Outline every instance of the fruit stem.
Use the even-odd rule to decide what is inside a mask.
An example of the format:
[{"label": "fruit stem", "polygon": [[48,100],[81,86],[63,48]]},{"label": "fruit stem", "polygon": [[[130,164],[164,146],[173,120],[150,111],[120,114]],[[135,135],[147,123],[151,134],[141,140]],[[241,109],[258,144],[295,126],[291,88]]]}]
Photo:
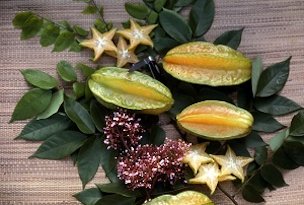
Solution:
[{"label": "fruit stem", "polygon": [[224,194],[232,201],[234,205],[238,205],[238,203],[234,198],[234,196],[232,196],[224,189],[222,187],[219,183],[218,186],[217,186],[220,191]]}]

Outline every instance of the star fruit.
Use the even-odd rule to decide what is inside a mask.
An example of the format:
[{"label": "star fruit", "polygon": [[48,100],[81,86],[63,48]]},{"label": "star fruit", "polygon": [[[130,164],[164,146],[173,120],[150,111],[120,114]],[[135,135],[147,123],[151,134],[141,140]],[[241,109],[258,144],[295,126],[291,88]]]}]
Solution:
[{"label": "star fruit", "polygon": [[244,171],[243,167],[253,161],[253,158],[248,157],[236,156],[236,155],[230,147],[228,145],[228,148],[225,155],[210,155],[221,167],[221,174],[224,175],[228,175],[232,174],[238,178],[243,182],[245,177],[244,175]]},{"label": "star fruit", "polygon": [[92,34],[92,38],[90,39],[83,40],[80,44],[81,46],[89,48],[94,50],[94,57],[93,61],[95,61],[99,59],[100,57],[104,52],[105,51],[112,51],[117,52],[117,48],[116,47],[112,41],[113,36],[114,37],[116,30],[117,29],[112,29],[109,31],[104,33],[100,33],[97,29],[92,27],[91,30]]},{"label": "star fruit", "polygon": [[130,28],[117,31],[117,33],[124,37],[130,41],[130,45],[129,49],[134,49],[140,44],[141,44],[153,47],[153,43],[149,35],[153,29],[157,27],[156,23],[155,25],[141,26],[133,20],[131,18],[130,23]]}]

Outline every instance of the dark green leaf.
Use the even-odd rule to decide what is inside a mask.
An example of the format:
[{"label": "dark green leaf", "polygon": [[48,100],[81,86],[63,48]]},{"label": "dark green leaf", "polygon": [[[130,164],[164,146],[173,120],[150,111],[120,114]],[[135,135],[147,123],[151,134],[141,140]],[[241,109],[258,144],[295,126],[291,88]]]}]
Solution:
[{"label": "dark green leaf", "polygon": [[196,2],[194,3],[190,12],[190,18],[189,23],[192,29],[194,36],[197,37],[204,35],[210,28],[212,24],[214,18],[215,12],[215,6],[213,0],[196,0]]},{"label": "dark green leaf", "polygon": [[265,201],[258,191],[252,186],[250,185],[246,185],[243,189],[242,191],[242,195],[245,200],[251,202],[258,203],[263,202]]},{"label": "dark green leaf", "polygon": [[178,44],[180,43],[175,40],[171,38],[167,37],[158,37],[156,38],[155,36],[154,41],[154,45],[155,49],[159,52],[165,52],[178,45],[180,45]]},{"label": "dark green leaf", "polygon": [[167,1],[168,0],[155,0],[154,3],[154,7],[157,12],[160,12],[165,5]]},{"label": "dark green leaf", "polygon": [[77,25],[76,24],[73,28],[74,31],[79,35],[85,37],[90,33],[83,28]]},{"label": "dark green leaf", "polygon": [[72,27],[68,21],[65,20],[61,21],[58,23],[68,31],[70,32],[74,32]]},{"label": "dark green leaf", "polygon": [[87,136],[82,134],[83,133],[72,131],[62,131],[64,132],[60,132],[56,133],[50,137],[45,141],[44,141],[38,149],[32,156],[33,157],[45,159],[61,159],[71,154],[79,148],[84,144],[87,138]]},{"label": "dark green leaf", "polygon": [[255,112],[251,114],[253,114],[254,120],[253,130],[257,131],[266,132],[274,132],[279,130],[285,127],[281,124],[275,119],[270,115],[268,114],[257,112]]},{"label": "dark green leaf", "polygon": [[57,86],[58,85],[58,81],[53,77],[46,73],[39,70],[29,69],[25,69],[27,70],[22,70],[21,72],[27,82],[37,87],[44,89],[51,89]]},{"label": "dark green leaf", "polygon": [[74,41],[75,36],[74,35],[72,32],[68,31],[65,31],[61,33],[57,38],[55,42],[55,43],[54,47],[53,52],[60,52],[66,49],[72,45]]},{"label": "dark green leaf", "polygon": [[197,96],[200,101],[207,100],[217,100],[229,102],[229,103],[234,104],[233,100],[228,96],[224,93],[213,88],[210,88],[206,87],[199,90],[198,96]]},{"label": "dark green leaf", "polygon": [[105,127],[105,117],[108,113],[107,109],[99,104],[96,100],[92,100],[90,104],[90,113],[92,117],[94,123],[97,129],[101,132],[103,132],[103,128]]},{"label": "dark green leaf", "polygon": [[72,82],[77,80],[77,76],[75,71],[71,64],[68,62],[63,60],[61,61],[57,64],[57,71],[60,76],[64,81],[68,82]]},{"label": "dark green leaf", "polygon": [[259,57],[257,57],[252,63],[252,79],[251,77],[252,93],[254,97],[255,97],[260,76],[263,70],[262,59]]},{"label": "dark green leaf", "polygon": [[175,115],[179,114],[183,109],[192,104],[195,102],[194,98],[192,96],[176,93],[174,93],[174,103],[172,107],[169,111],[171,115],[175,118]]},{"label": "dark green leaf", "polygon": [[107,147],[103,142],[102,147],[102,153],[101,164],[104,171],[109,180],[113,183],[115,183],[120,181],[117,177],[117,172],[116,168],[117,162],[116,155],[117,157],[117,152],[116,152],[112,150],[107,149]]},{"label": "dark green leaf", "polygon": [[97,137],[90,137],[84,145],[80,148],[79,153],[77,158],[77,162],[78,172],[84,188],[87,183],[94,177],[99,167],[102,155],[102,143],[103,143],[100,136],[95,136]]},{"label": "dark green leaf", "polygon": [[175,12],[167,9],[163,9],[163,10],[159,15],[159,20],[162,27],[166,32],[166,33],[174,39],[181,43],[183,43],[187,42],[191,40],[192,33],[191,29],[187,23],[183,18],[182,16]]},{"label": "dark green leaf", "polygon": [[260,165],[264,164],[266,162],[267,158],[268,155],[266,146],[259,146],[261,147],[256,147],[255,150],[255,158],[254,156],[256,163],[258,163]]},{"label": "dark green leaf", "polygon": [[79,201],[85,205],[95,205],[102,197],[102,195],[98,188],[89,188],[91,189],[87,189],[74,195],[73,196]]},{"label": "dark green leaf", "polygon": [[77,99],[83,97],[85,94],[85,83],[75,82],[73,84],[73,91],[76,98]]},{"label": "dark green leaf", "polygon": [[111,195],[107,195],[105,196],[96,203],[96,205],[111,205],[109,204],[118,205],[135,205],[135,201],[136,199],[135,197],[129,198],[131,197],[125,197],[117,194],[113,194]]},{"label": "dark green leaf", "polygon": [[285,97],[277,95],[272,95],[274,96],[263,98],[256,98],[254,102],[254,104],[257,110],[258,110],[261,112],[267,113],[275,116],[288,114],[289,113],[294,112],[302,108],[298,104],[291,100]]},{"label": "dark green leaf", "polygon": [[300,112],[293,117],[290,127],[290,133],[288,133],[292,136],[304,136],[304,111],[301,110]]},{"label": "dark green leaf", "polygon": [[250,157],[250,153],[248,152],[247,148],[243,142],[241,138],[241,140],[239,139],[234,139],[236,140],[232,140],[228,141],[229,144],[232,149],[236,154],[236,155],[241,156]]},{"label": "dark green leaf", "polygon": [[151,11],[147,18],[147,23],[150,24],[155,24],[157,22],[158,18],[158,13],[154,12],[156,11],[151,10]]},{"label": "dark green leaf", "polygon": [[286,169],[294,169],[299,167],[299,165],[294,162],[285,152],[283,147],[280,147],[274,154],[272,158],[272,161],[273,163],[281,168]]},{"label": "dark green leaf", "polygon": [[252,93],[250,92],[251,88],[251,86],[248,81],[246,83],[242,84],[243,85],[237,87],[237,100],[236,102],[238,107],[242,108],[246,110],[252,110]]},{"label": "dark green leaf", "polygon": [[140,19],[144,19],[149,15],[150,11],[150,10],[145,4],[141,3],[125,3],[125,9],[129,15],[135,18]]},{"label": "dark green leaf", "polygon": [[245,137],[245,141],[246,147],[254,148],[264,146],[268,145],[263,141],[263,140],[260,135],[256,132],[252,131],[249,135]]},{"label": "dark green leaf", "polygon": [[107,31],[107,24],[103,22],[99,19],[96,19],[94,23],[94,25],[99,32],[103,33]]},{"label": "dark green leaf", "polygon": [[234,30],[228,31],[219,36],[214,42],[214,44],[218,45],[219,44],[228,46],[236,50],[239,46],[241,41],[242,35],[244,28],[238,30]]},{"label": "dark green leaf", "polygon": [[256,174],[249,179],[248,184],[249,185],[253,188],[260,194],[262,194],[265,190],[266,186],[267,188],[268,183],[264,180],[259,171]]},{"label": "dark green leaf", "polygon": [[24,23],[22,27],[21,38],[21,40],[25,40],[33,37],[39,32],[42,27],[43,23],[43,20],[34,15],[32,15],[28,17],[28,18]]},{"label": "dark green leaf", "polygon": [[295,162],[299,165],[302,166],[304,166],[304,145],[300,142],[292,141],[294,142],[288,141],[290,142],[285,142],[283,146],[285,153]]},{"label": "dark green leaf", "polygon": [[53,23],[47,22],[43,25],[43,29],[42,32],[40,36],[40,42],[41,46],[45,47],[50,45],[54,44],[56,40],[60,33],[60,28]]},{"label": "dark green leaf", "polygon": [[266,164],[268,165],[264,165],[261,170],[261,175],[267,182],[276,187],[282,187],[288,185],[285,182],[281,173],[275,166],[271,164]]},{"label": "dark green leaf", "polygon": [[302,136],[287,136],[289,137],[285,140],[288,141],[294,141],[299,142],[303,144],[304,144],[304,137]]},{"label": "dark green leaf", "polygon": [[159,126],[156,125],[152,127],[151,130],[150,136],[151,144],[157,145],[158,146],[164,143],[166,136],[166,134],[164,130]]},{"label": "dark green leaf", "polygon": [[14,27],[20,29],[22,28],[25,23],[29,18],[30,17],[34,14],[33,13],[29,11],[24,11],[26,12],[20,12],[16,14],[12,22]]},{"label": "dark green leaf", "polygon": [[174,6],[177,7],[182,7],[190,5],[194,0],[177,0]]},{"label": "dark green leaf", "polygon": [[98,12],[98,8],[96,8],[96,7],[91,5],[87,5],[83,11],[80,13],[87,14],[94,14]]},{"label": "dark green leaf", "polygon": [[275,151],[279,149],[284,142],[284,141],[288,135],[289,131],[290,130],[286,129],[279,132],[275,134],[277,135],[275,135],[270,139],[269,144],[272,151]]},{"label": "dark green leaf", "polygon": [[39,88],[33,88],[24,94],[18,102],[13,112],[12,117],[10,121],[11,122],[18,120],[23,120],[32,118],[43,112],[48,106],[50,104],[52,96],[52,92],[49,90],[43,90]]},{"label": "dark green leaf", "polygon": [[43,112],[38,115],[37,116],[37,120],[45,119],[48,118],[54,114],[58,112],[59,109],[63,102],[64,98],[64,90],[62,89],[53,94],[51,100],[50,104],[48,106]]},{"label": "dark green leaf", "polygon": [[89,99],[93,98],[93,95],[90,89],[88,84],[88,80],[86,81],[85,92],[85,99],[87,100],[91,100]]},{"label": "dark green leaf", "polygon": [[73,43],[71,45],[69,49],[69,52],[79,52],[83,49],[82,48],[79,44],[77,40],[75,39]]},{"label": "dark green leaf", "polygon": [[19,138],[27,140],[41,141],[46,139],[52,135],[58,132],[62,132],[62,131],[67,129],[71,124],[71,122],[67,117],[57,114],[45,120],[33,120],[28,123],[23,129],[22,131],[17,138]]},{"label": "dark green leaf", "polygon": [[77,126],[82,132],[87,134],[91,134],[95,132],[95,127],[92,119],[89,113],[88,112],[81,104],[74,100],[69,98],[66,98],[64,101],[64,107],[65,111],[68,116]]},{"label": "dark green leaf", "polygon": [[121,195],[126,197],[130,197],[138,195],[139,193],[135,191],[133,191],[127,188],[126,185],[120,182],[115,182],[117,183],[100,184],[96,184],[96,185],[99,189],[101,192],[115,194]]},{"label": "dark green leaf", "polygon": [[261,97],[267,97],[275,94],[281,90],[284,86],[288,78],[289,74],[289,68],[291,57],[288,58],[288,59],[282,62],[272,65],[266,69],[262,72],[258,83],[256,96]]},{"label": "dark green leaf", "polygon": [[81,63],[78,63],[76,66],[76,68],[80,70],[84,77],[87,78],[91,76],[91,74],[93,74],[96,70],[93,68]]}]

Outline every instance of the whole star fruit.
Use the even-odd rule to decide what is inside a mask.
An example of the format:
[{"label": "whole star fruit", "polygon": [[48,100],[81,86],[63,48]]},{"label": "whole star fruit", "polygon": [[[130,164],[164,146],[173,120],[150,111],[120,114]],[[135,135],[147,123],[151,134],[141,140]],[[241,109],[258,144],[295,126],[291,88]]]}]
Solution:
[{"label": "whole star fruit", "polygon": [[89,87],[91,91],[95,97],[101,104],[105,105],[110,108],[119,107],[128,109],[133,110],[138,110],[144,113],[149,114],[153,114],[157,115],[170,109],[174,101],[172,95],[170,91],[165,85],[151,77],[147,75],[137,71],[131,72],[127,69],[115,67],[104,67],[94,72],[89,80]]},{"label": "whole star fruit", "polygon": [[163,195],[153,199],[153,200],[150,201],[145,203],[144,205],[214,205],[214,203],[205,195],[199,192],[195,191],[185,191],[175,195]]},{"label": "whole star fruit", "polygon": [[172,49],[167,53],[163,59],[163,66],[165,71],[174,77],[180,80],[196,84],[202,84],[212,86],[225,86],[241,84],[251,78],[251,61],[240,52],[223,45],[216,45],[206,42],[191,42],[183,44]]},{"label": "whole star fruit", "polygon": [[178,126],[184,131],[189,133],[206,139],[213,140],[218,140],[218,141],[231,139],[240,138],[248,135],[251,131],[254,119],[252,115],[247,111],[243,109],[229,103],[223,101],[213,100],[206,100],[191,105],[187,107],[180,113],[176,117]]}]

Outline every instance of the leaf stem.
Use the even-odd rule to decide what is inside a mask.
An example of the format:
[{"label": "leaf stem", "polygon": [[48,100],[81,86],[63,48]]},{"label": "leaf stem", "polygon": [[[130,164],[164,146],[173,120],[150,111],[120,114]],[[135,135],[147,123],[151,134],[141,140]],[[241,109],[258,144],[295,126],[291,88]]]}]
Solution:
[{"label": "leaf stem", "polygon": [[[90,2],[92,6],[93,6],[98,10],[98,14],[100,18],[101,21],[106,24],[106,22],[101,11],[98,7],[95,1],[96,0],[91,0]],[[106,31],[108,31],[110,30],[106,27],[105,26]]]},{"label": "leaf stem", "polygon": [[224,189],[222,187],[219,183],[218,186],[217,186],[219,190],[223,193],[231,200],[234,205],[238,205],[238,203],[234,198],[234,196],[232,196]]},{"label": "leaf stem", "polygon": [[44,20],[52,23],[63,29],[68,29],[66,27],[58,23],[51,20],[36,13],[33,15],[35,15],[40,18]]}]

